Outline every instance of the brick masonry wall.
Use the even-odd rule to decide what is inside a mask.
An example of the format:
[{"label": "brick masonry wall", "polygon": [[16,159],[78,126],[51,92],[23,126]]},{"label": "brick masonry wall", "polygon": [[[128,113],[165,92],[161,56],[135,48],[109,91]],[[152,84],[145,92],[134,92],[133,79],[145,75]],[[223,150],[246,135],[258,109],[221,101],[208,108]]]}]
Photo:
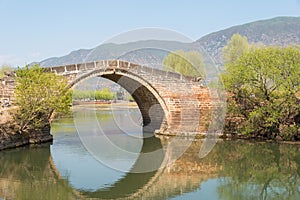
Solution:
[{"label": "brick masonry wall", "polygon": [[7,99],[11,102],[15,101],[14,100],[14,92],[15,86],[14,73],[6,73],[5,76],[0,79],[0,101]]}]

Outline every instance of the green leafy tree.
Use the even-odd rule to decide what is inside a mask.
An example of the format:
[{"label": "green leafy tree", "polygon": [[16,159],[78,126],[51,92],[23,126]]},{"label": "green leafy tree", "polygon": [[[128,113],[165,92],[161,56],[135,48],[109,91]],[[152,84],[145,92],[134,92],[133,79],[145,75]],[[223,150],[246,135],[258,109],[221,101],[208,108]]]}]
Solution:
[{"label": "green leafy tree", "polygon": [[37,65],[30,67],[28,65],[24,68],[19,68],[16,72],[16,87],[15,91],[16,97],[16,105],[19,107],[14,117],[16,121],[19,126],[19,130],[21,133],[28,130],[37,130],[43,127],[48,124],[51,117],[54,111],[58,113],[64,113],[68,112],[72,101],[71,92],[65,88],[67,88],[67,81],[65,77],[59,76],[53,73],[44,72],[44,69]]},{"label": "green leafy tree", "polygon": [[163,68],[166,70],[179,73],[188,76],[196,76],[205,77],[206,75],[203,61],[202,57],[199,52],[193,51],[185,52],[181,50],[180,50],[173,52],[163,59]]},{"label": "green leafy tree", "polygon": [[240,34],[234,34],[228,42],[226,46],[222,49],[222,53],[225,64],[227,63],[231,63],[235,61],[244,53],[250,48],[247,37],[239,35]]},{"label": "green leafy tree", "polygon": [[74,90],[73,93],[73,99],[80,100],[110,100],[114,99],[115,95],[114,93],[109,90],[109,88],[104,88],[101,90],[97,90],[93,91],[89,90],[81,91],[83,90]]},{"label": "green leafy tree", "polygon": [[243,119],[237,128],[238,132],[248,133],[256,136],[260,136],[274,139],[278,136],[288,140],[296,140],[300,139],[299,135],[300,121],[300,99],[296,97],[300,90],[300,50],[294,47],[287,47],[283,48],[277,47],[263,47],[261,48],[255,48],[245,53],[238,59],[234,62],[226,65],[226,71],[223,75],[225,86],[230,94],[229,103],[229,111],[228,116],[239,117]]},{"label": "green leafy tree", "polygon": [[108,89],[110,88],[103,88],[100,92],[102,96],[102,99],[106,100],[110,100],[114,99],[115,96],[114,93],[113,93]]}]

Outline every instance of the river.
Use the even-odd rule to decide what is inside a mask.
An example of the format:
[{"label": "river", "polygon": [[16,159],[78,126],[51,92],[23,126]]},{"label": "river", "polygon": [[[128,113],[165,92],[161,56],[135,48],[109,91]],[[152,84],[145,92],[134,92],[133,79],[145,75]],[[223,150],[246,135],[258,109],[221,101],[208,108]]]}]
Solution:
[{"label": "river", "polygon": [[[174,152],[179,152],[182,148],[177,147],[170,152],[169,146],[173,138],[159,137],[153,137],[151,133],[143,133],[140,111],[135,107],[112,106],[108,105],[106,107],[80,106],[75,109],[72,117],[55,120],[52,125],[52,132],[54,139],[52,144],[33,145],[14,149],[0,151],[0,200],[19,199],[139,199],[201,199],[205,200],[210,199],[238,200],[243,199],[300,199],[300,145],[242,141],[219,141],[205,158],[199,158],[199,150],[204,141],[200,140],[189,141],[182,154],[174,159]],[[188,140],[183,138],[176,141],[181,144],[186,144]]]}]

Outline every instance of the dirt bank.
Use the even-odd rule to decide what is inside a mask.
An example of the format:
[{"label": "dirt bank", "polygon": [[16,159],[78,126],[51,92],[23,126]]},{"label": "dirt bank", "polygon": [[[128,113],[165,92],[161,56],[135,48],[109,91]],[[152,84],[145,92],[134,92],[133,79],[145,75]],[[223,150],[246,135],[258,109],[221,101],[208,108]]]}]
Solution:
[{"label": "dirt bank", "polygon": [[0,111],[0,150],[2,150],[10,148],[14,148],[30,144],[42,143],[52,141],[53,139],[52,135],[50,133],[50,125],[46,125],[42,130],[36,131],[37,130],[32,131],[28,131],[23,133],[19,133],[18,128],[14,121],[11,113],[16,109],[16,107],[2,108],[1,106]]}]

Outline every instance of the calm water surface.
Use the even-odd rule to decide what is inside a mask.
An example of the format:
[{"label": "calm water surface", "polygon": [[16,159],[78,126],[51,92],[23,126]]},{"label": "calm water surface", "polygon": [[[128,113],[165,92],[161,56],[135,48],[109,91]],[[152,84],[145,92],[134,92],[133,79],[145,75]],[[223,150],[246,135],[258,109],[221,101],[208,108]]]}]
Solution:
[{"label": "calm water surface", "polygon": [[[51,128],[54,139],[53,144],[47,144],[2,151],[0,153],[0,199],[155,199],[224,199],[229,200],[252,199],[300,199],[300,146],[296,145],[239,141],[220,141],[205,158],[199,160],[198,153],[203,141],[193,141],[185,153],[171,164],[164,168],[159,168],[169,155],[166,147],[171,139],[150,137],[150,134],[143,133],[141,126],[141,118],[138,109],[120,107],[94,108],[82,107],[75,109],[73,117],[56,120]],[[140,154],[157,151],[155,159],[145,160]],[[152,169],[148,166],[154,166],[153,170],[147,170],[143,173],[131,173],[135,170]],[[148,139],[141,139],[146,135]]]}]

